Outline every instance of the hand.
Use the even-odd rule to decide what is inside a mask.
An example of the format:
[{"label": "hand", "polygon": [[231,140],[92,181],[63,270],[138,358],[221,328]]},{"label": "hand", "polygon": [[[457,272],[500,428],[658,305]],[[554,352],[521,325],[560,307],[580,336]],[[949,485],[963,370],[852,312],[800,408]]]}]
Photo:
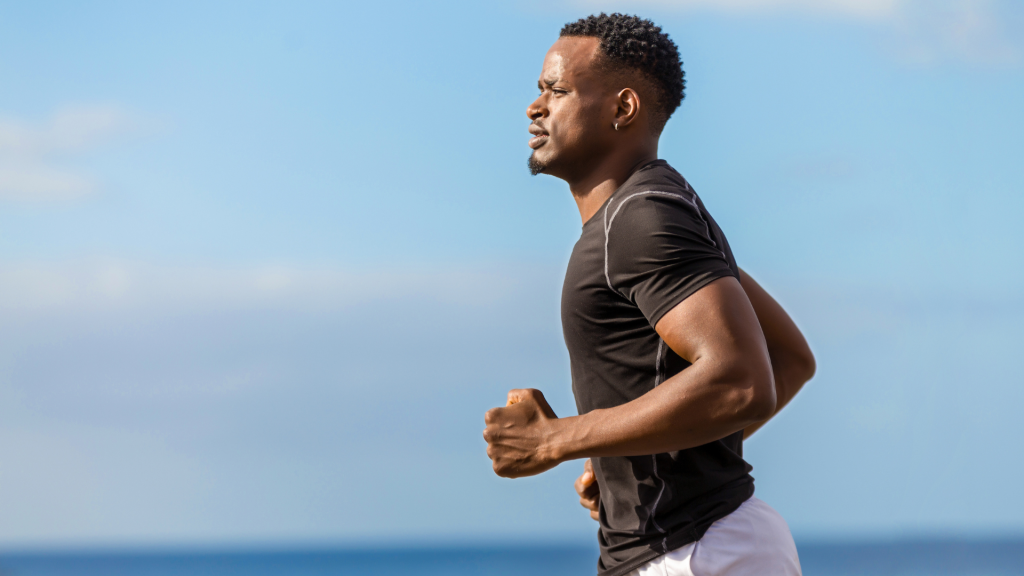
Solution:
[{"label": "hand", "polygon": [[488,444],[487,455],[492,460],[494,472],[500,476],[511,478],[535,475],[554,467],[560,462],[551,443],[555,435],[558,419],[540,391],[533,389],[518,389],[509,391],[507,405],[503,408],[493,408],[485,414],[486,427],[482,435]]},{"label": "hand", "polygon": [[599,520],[600,491],[593,469],[591,459],[587,459],[584,464],[584,473],[578,477],[574,484],[576,491],[580,497],[580,502],[583,507],[589,510],[591,518],[595,520]]}]

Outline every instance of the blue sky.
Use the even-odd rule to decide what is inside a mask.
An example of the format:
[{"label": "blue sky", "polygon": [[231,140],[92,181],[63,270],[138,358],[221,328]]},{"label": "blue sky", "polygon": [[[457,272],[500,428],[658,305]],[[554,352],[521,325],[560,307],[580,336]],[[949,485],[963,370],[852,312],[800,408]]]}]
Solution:
[{"label": "blue sky", "polygon": [[543,56],[563,22],[600,10],[628,10],[657,20],[681,47],[688,79],[687,98],[662,137],[661,154],[688,177],[727,234],[739,261],[792,311],[819,357],[819,375],[785,412],[746,445],[760,496],[782,512],[799,538],[1024,531],[1023,449],[1014,425],[1024,394],[1016,359],[1022,338],[1024,140],[1024,10],[1012,2],[879,0],[664,0],[645,2],[522,2],[501,3],[167,3],[0,3],[0,392],[0,547],[28,546],[591,539],[595,526],[579,507],[570,485],[580,466],[570,462],[538,478],[510,481],[493,477],[480,435],[483,411],[502,402],[508,387],[542,388],[559,414],[575,413],[557,313],[561,276],[580,225],[564,183],[526,173],[526,116]]}]

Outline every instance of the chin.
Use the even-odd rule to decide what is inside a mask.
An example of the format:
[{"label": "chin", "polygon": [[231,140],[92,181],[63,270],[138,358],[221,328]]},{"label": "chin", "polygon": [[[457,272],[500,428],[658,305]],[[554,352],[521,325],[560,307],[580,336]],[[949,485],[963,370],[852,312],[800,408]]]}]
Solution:
[{"label": "chin", "polygon": [[537,158],[536,152],[533,152],[528,159],[528,167],[530,171],[531,175],[537,175],[545,172],[547,168],[547,164],[541,160]]}]

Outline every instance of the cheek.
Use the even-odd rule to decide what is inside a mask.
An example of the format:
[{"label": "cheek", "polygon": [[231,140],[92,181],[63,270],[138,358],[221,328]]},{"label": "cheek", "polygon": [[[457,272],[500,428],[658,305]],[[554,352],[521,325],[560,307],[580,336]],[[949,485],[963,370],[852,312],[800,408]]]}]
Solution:
[{"label": "cheek", "polygon": [[596,106],[588,106],[578,103],[572,107],[571,111],[567,110],[567,118],[563,129],[562,140],[564,144],[568,145],[582,153],[596,146],[601,147],[600,141],[606,137],[601,126],[601,110]]},{"label": "cheek", "polygon": [[556,110],[552,110],[552,115],[555,121],[552,131],[552,136],[557,136],[558,140],[566,144],[575,143],[582,140],[587,130],[587,123],[592,120],[588,117],[587,110],[576,101],[565,101],[560,103]]}]

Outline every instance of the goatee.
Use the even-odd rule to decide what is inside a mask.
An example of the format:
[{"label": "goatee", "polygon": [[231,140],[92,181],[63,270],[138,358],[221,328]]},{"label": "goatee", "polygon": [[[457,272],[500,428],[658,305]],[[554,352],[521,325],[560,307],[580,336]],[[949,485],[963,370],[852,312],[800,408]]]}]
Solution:
[{"label": "goatee", "polygon": [[546,166],[535,158],[535,154],[531,154],[528,160],[528,167],[530,171],[531,175],[535,176],[543,172]]}]

